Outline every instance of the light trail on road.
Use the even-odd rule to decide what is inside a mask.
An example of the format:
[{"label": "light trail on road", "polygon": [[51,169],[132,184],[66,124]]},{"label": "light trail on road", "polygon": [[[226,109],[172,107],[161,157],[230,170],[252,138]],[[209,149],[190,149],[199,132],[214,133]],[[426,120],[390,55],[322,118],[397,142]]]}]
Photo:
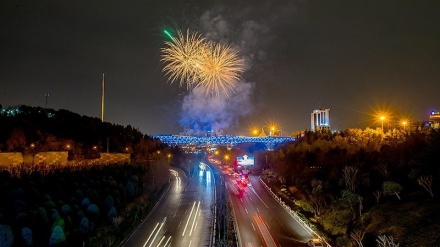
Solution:
[{"label": "light trail on road", "polygon": [[186,235],[185,234],[187,228],[193,212],[194,208],[196,204],[195,200],[191,209],[191,211],[186,223],[184,230],[182,234],[182,237]]},{"label": "light trail on road", "polygon": [[[148,247],[150,247],[154,244],[155,240],[160,232],[166,221],[166,216],[160,224],[160,227],[158,222],[155,227],[144,244],[143,247],[144,247],[149,243]],[[157,246],[160,246],[161,243],[165,237],[166,236],[162,236],[162,237]],[[152,239],[151,238],[154,235],[154,237]],[[152,240],[151,241],[150,243],[150,239]],[[159,225],[159,229],[158,227]]]},{"label": "light trail on road", "polygon": [[194,229],[194,225],[197,217],[200,205],[200,201],[199,200],[197,207],[194,217],[194,218],[191,229],[189,235],[190,237]]},{"label": "light trail on road", "polygon": [[261,217],[260,215],[256,214],[253,217],[256,223],[262,237],[267,247],[277,247],[277,246],[273,238],[268,229],[267,225]]}]

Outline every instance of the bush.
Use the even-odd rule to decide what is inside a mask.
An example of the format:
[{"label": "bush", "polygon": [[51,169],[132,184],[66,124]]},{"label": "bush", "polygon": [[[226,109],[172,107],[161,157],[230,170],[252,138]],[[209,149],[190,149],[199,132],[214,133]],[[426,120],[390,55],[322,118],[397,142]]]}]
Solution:
[{"label": "bush", "polygon": [[50,209],[56,208],[56,204],[51,200],[49,200],[45,202],[44,205],[45,208]]},{"label": "bush", "polygon": [[126,190],[127,197],[131,199],[134,198],[135,194],[135,188],[132,182],[130,180],[128,183],[127,181]]},{"label": "bush", "polygon": [[312,207],[307,201],[303,200],[297,200],[296,199],[295,204],[302,208],[302,210],[306,211],[307,212],[312,212],[312,213],[314,212]]},{"label": "bush", "polygon": [[80,233],[85,234],[87,234],[89,231],[89,221],[87,217],[83,217],[81,220],[80,225]]},{"label": "bush", "polygon": [[88,198],[84,198],[81,203],[86,209],[91,203],[89,199]]},{"label": "bush", "polygon": [[63,229],[65,229],[65,222],[63,218],[61,217],[60,217],[53,223],[52,228],[53,229],[55,229],[56,226],[60,226]]},{"label": "bush", "polygon": [[104,200],[104,205],[108,211],[108,209],[111,209],[114,205],[114,200],[112,196],[110,195],[108,195]]},{"label": "bush", "polygon": [[39,226],[43,226],[48,224],[49,220],[45,208],[41,207],[39,207],[36,212],[35,215],[36,222],[37,222]]},{"label": "bush", "polygon": [[95,204],[91,204],[87,209],[87,214],[88,212],[89,216],[95,217],[99,217],[100,215],[100,211],[99,207]]},{"label": "bush", "polygon": [[112,207],[109,211],[107,215],[107,219],[111,221],[113,220],[113,218],[117,216],[117,211],[115,207]]},{"label": "bush", "polygon": [[336,240],[336,246],[341,247],[352,247],[353,245],[349,238],[348,237],[344,235],[345,236],[338,236]]},{"label": "bush", "polygon": [[23,227],[21,230],[20,234],[23,242],[25,246],[32,246],[33,244],[33,234],[31,229],[27,227]]},{"label": "bush", "polygon": [[51,209],[50,214],[50,216],[51,222],[55,222],[60,216],[58,210],[54,209]]},{"label": "bush", "polygon": [[50,247],[60,245],[60,244],[65,243],[66,240],[64,232],[61,226],[56,226],[53,231],[51,236],[49,240],[49,245]]},{"label": "bush", "polygon": [[63,215],[63,216],[67,216],[67,215],[71,214],[72,210],[73,209],[69,206],[71,205],[65,204],[64,204],[61,209],[61,211]]},{"label": "bush", "polygon": [[10,247],[13,245],[14,241],[14,236],[11,227],[8,225],[0,225],[0,246],[3,247]]},{"label": "bush", "polygon": [[332,207],[330,210],[321,215],[321,219],[322,225],[323,225],[325,230],[329,232],[333,235],[346,234],[347,228],[351,218],[351,214],[349,210],[347,209],[340,208],[336,207]]}]

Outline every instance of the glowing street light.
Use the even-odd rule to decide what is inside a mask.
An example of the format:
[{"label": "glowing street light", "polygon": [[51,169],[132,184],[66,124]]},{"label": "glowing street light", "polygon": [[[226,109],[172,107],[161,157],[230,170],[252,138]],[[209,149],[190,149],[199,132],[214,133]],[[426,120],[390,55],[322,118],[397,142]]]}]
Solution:
[{"label": "glowing street light", "polygon": [[226,154],[224,157],[227,162],[229,159],[229,155]]},{"label": "glowing street light", "polygon": [[403,119],[402,124],[405,132],[406,126],[408,123],[405,119],[404,121]]}]

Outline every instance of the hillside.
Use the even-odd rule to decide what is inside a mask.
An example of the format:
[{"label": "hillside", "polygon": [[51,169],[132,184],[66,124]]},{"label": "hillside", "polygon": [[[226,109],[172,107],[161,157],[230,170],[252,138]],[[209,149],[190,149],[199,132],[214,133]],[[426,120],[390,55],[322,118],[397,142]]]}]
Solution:
[{"label": "hillside", "polygon": [[69,159],[95,158],[101,152],[122,152],[129,152],[136,161],[149,160],[144,154],[146,150],[152,150],[159,149],[164,147],[161,143],[143,134],[138,130],[129,125],[124,127],[120,125],[103,122],[99,119],[81,115],[65,110],[59,110],[47,109],[39,107],[21,106],[17,107],[2,108],[0,116],[0,151],[13,152],[65,151],[69,151]]},{"label": "hillside", "polygon": [[[433,129],[417,129],[406,131],[394,129],[384,133],[381,129],[374,130],[369,128],[365,130],[351,129],[338,133],[306,133],[294,143],[286,145],[269,154],[268,166],[278,175],[277,183],[272,182],[275,191],[290,205],[315,224],[328,239],[337,246],[358,246],[357,240],[365,246],[375,246],[380,237],[392,238],[402,246],[440,246],[440,205],[439,196],[440,168],[440,131]],[[281,191],[283,185],[288,189]]]}]

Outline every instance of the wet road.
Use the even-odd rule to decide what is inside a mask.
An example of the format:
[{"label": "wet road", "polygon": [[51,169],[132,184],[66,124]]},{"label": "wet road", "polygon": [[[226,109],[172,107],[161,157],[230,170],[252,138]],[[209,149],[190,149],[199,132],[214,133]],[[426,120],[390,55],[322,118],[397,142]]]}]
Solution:
[{"label": "wet road", "polygon": [[258,176],[250,176],[251,185],[246,187],[242,191],[234,181],[233,176],[228,176],[228,189],[230,193],[237,222],[239,240],[242,246],[249,247],[254,246],[277,246],[281,247],[286,246],[292,247],[299,246],[308,246],[306,242],[310,239],[314,238],[313,234],[305,229],[294,219],[290,215],[269,193],[260,182]]},{"label": "wet road", "polygon": [[213,219],[213,214],[212,210],[214,203],[214,178],[209,169],[205,170],[199,167],[188,180],[181,171],[175,169],[171,170],[171,181],[169,189],[155,208],[125,242],[120,246],[133,247],[172,246],[198,247],[203,246],[209,246],[212,237]]}]

